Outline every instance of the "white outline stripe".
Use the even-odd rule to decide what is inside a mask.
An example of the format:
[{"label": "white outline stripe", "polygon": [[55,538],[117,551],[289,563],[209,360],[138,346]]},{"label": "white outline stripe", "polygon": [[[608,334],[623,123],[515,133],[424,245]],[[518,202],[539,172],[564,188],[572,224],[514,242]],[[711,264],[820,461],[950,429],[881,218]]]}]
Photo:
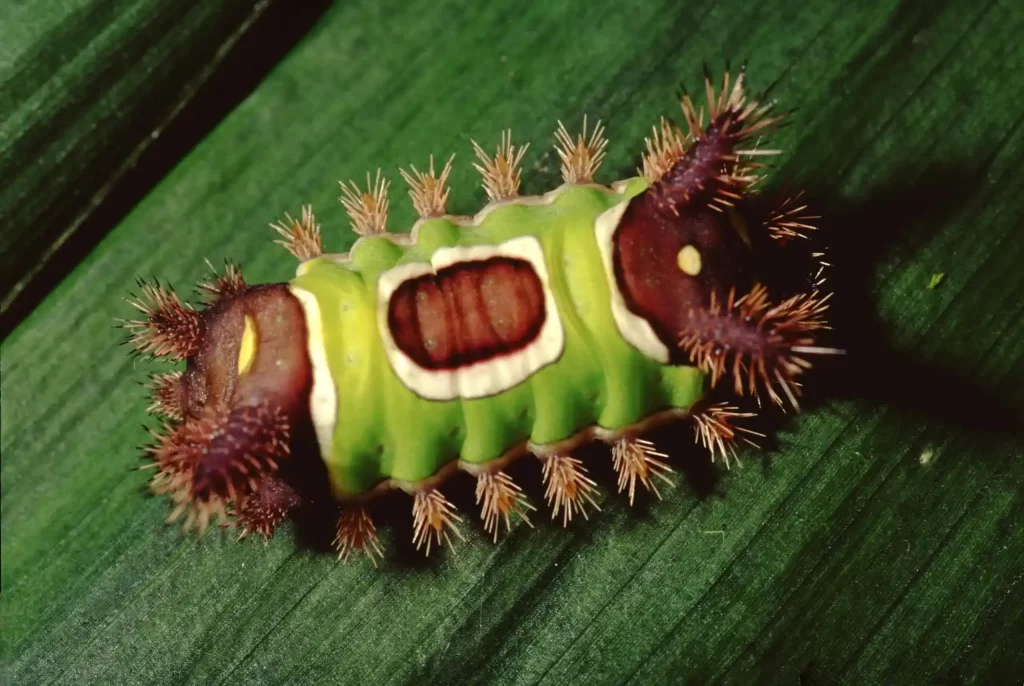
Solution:
[{"label": "white outline stripe", "polygon": [[613,263],[614,236],[623,215],[632,200],[628,199],[598,215],[594,225],[594,234],[601,256],[606,278],[611,292],[611,307],[614,320],[622,337],[646,356],[662,364],[667,364],[670,359],[669,349],[659,338],[647,320],[635,314],[628,309],[616,278]]},{"label": "white outline stripe", "polygon": [[309,402],[310,412],[322,458],[326,459],[332,455],[333,443],[333,436],[337,422],[337,391],[327,362],[324,331],[319,304],[313,293],[295,285],[289,285],[289,290],[299,301],[305,315],[307,334],[308,351],[312,372],[312,386]]}]

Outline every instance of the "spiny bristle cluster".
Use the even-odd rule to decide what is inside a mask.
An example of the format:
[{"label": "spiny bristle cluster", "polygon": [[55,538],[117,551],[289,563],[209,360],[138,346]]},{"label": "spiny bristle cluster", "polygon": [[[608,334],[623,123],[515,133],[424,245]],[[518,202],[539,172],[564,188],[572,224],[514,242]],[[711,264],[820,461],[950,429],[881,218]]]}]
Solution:
[{"label": "spiny bristle cluster", "polygon": [[[709,119],[712,123],[724,116],[728,116],[732,123],[746,123],[747,127],[731,134],[738,139],[743,138],[771,124],[762,118],[771,108],[771,104],[762,105],[758,100],[748,101],[744,86],[745,72],[741,69],[730,90],[731,74],[727,68],[723,74],[722,86],[716,90],[706,64],[704,70],[704,89],[707,102]],[[690,134],[695,140],[703,135],[703,105],[698,112],[690,95],[684,89],[680,101]]]},{"label": "spiny bristle cluster", "polygon": [[353,553],[364,553],[376,567],[378,561],[384,554],[372,520],[365,508],[360,506],[343,507],[339,514],[336,525],[336,533],[333,544],[339,560],[346,562]]},{"label": "spiny bristle cluster", "polygon": [[588,138],[587,133],[587,119],[584,115],[582,129],[575,141],[560,120],[555,134],[556,142],[556,151],[561,161],[561,172],[563,180],[569,184],[582,184],[593,183],[595,175],[603,160],[608,142],[604,135],[604,128],[599,121]]},{"label": "spiny bristle cluster", "polygon": [[730,465],[730,456],[736,460],[735,443],[738,437],[756,448],[760,446],[745,436],[757,436],[763,438],[764,434],[738,425],[736,420],[740,420],[754,417],[755,413],[742,411],[737,407],[726,402],[721,402],[704,408],[693,416],[694,422],[695,440],[710,452],[713,461],[720,456],[728,469]]},{"label": "spiny bristle cluster", "polygon": [[811,280],[814,290],[823,289],[828,279],[828,270],[832,265],[827,259],[827,253],[823,251],[816,251],[811,253],[811,257],[816,260],[818,266]]},{"label": "spiny bristle cluster", "polygon": [[[552,512],[552,520],[561,516],[563,526],[567,526],[577,514],[587,518],[589,507],[599,511],[597,485],[579,459],[557,453],[536,455],[541,462],[545,488],[544,497]],[[496,543],[503,523],[506,531],[512,531],[512,514],[532,528],[529,512],[536,511],[521,488],[505,471],[477,473],[475,494],[484,530]],[[637,483],[661,498],[654,479],[673,485],[668,475],[674,471],[664,460],[669,459],[649,441],[629,436],[612,441],[612,456],[617,473],[619,492],[628,491],[630,504],[634,502]],[[455,508],[436,487],[415,492],[413,497],[414,545],[428,555],[434,547],[452,543],[452,535],[464,541],[459,525],[462,521]],[[334,546],[340,560],[346,560],[354,553],[364,552],[375,564],[382,551],[371,517],[363,505],[350,505],[342,508],[337,519]]]},{"label": "spiny bristle cluster", "polygon": [[212,272],[212,277],[197,284],[196,291],[199,296],[209,301],[215,301],[233,297],[243,292],[247,287],[240,266],[229,262],[225,261],[223,274],[219,274],[214,266],[207,259],[207,264]]},{"label": "spiny bristle cluster", "polygon": [[214,513],[226,519],[226,508],[234,502],[241,508],[245,500],[260,490],[267,477],[277,471],[279,458],[288,456],[290,428],[287,418],[276,408],[263,403],[229,411],[223,408],[208,409],[202,415],[179,424],[164,423],[162,431],[149,430],[156,441],[145,449],[151,463],[143,467],[158,469],[150,487],[156,494],[168,494],[173,504],[173,511],[168,521],[176,521],[186,512],[185,529],[195,526],[204,531]]},{"label": "spiny bristle cluster", "polygon": [[173,420],[179,421],[183,420],[183,411],[181,401],[181,381],[183,374],[180,370],[167,373],[152,373],[146,388],[151,391],[151,403],[147,410],[150,414],[159,414]]},{"label": "spiny bristle cluster", "polygon": [[656,182],[683,157],[690,143],[689,139],[679,128],[664,117],[660,117],[658,126],[652,127],[652,136],[645,138],[645,145],[646,151],[642,158],[642,165],[637,171],[651,183]]},{"label": "spiny bristle cluster", "polygon": [[813,332],[829,328],[824,318],[830,296],[821,297],[817,293],[796,295],[773,306],[766,288],[758,283],[747,295],[737,299],[735,289],[731,290],[726,303],[720,303],[713,293],[709,308],[705,310],[692,310],[679,342],[680,347],[690,355],[690,361],[710,375],[712,386],[716,385],[730,367],[736,394],[758,396],[759,385],[763,385],[773,402],[781,406],[783,402],[775,387],[783,391],[794,408],[800,409],[796,399],[800,387],[793,379],[812,366],[801,354],[814,354],[840,352],[832,349],[815,347]]},{"label": "spiny bristle cluster", "polygon": [[507,130],[502,133],[501,141],[493,157],[490,157],[476,141],[472,141],[474,152],[481,163],[473,165],[483,177],[485,190],[492,203],[517,198],[521,180],[521,163],[530,143],[520,146],[514,146],[511,141],[511,130]]},{"label": "spiny bristle cluster", "polygon": [[[536,457],[541,461],[546,501],[555,520],[561,514],[562,526],[568,526],[576,515],[588,516],[588,509],[600,510],[597,485],[579,459],[564,454],[537,452]],[[631,435],[609,440],[619,493],[627,492],[632,506],[639,484],[660,499],[656,479],[672,487],[670,476],[674,471],[668,463],[668,455],[657,450],[653,442]],[[513,513],[532,528],[528,513],[535,510],[523,491],[505,471],[480,471],[476,477],[476,500],[485,532],[496,542],[503,522],[506,531],[511,531]],[[435,486],[414,492],[412,509],[414,529],[413,541],[417,549],[428,555],[435,546],[452,545],[452,536],[465,540],[459,527],[462,521],[453,504]],[[765,436],[760,433],[738,425],[736,421],[756,416],[723,402],[702,407],[693,414],[697,441],[711,453],[713,460],[720,456],[728,468],[736,457],[735,444],[739,439],[758,447],[748,436]],[[365,553],[375,565],[383,552],[370,515],[363,505],[349,505],[341,508],[337,521],[334,546],[340,560],[346,560],[356,553]]]},{"label": "spiny bristle cluster", "polygon": [[453,533],[461,540],[465,540],[457,525],[462,521],[454,507],[444,496],[441,492],[435,489],[415,493],[413,506],[414,534],[413,542],[418,550],[426,547],[425,554],[429,555],[433,543],[439,546],[444,542],[451,544],[449,532]]},{"label": "spiny bristle cluster", "polygon": [[388,190],[391,182],[384,177],[378,168],[375,178],[371,181],[370,172],[366,176],[366,190],[362,190],[354,181],[340,183],[341,193],[340,200],[350,217],[353,230],[360,236],[367,236],[385,233],[387,229],[387,221],[389,209]]},{"label": "spiny bristle cluster", "polygon": [[532,526],[526,511],[535,509],[527,500],[521,488],[503,471],[478,474],[475,493],[477,505],[481,505],[481,517],[484,523],[485,531],[493,536],[493,540],[497,541],[499,530],[499,523],[503,520],[507,531],[511,531],[511,512],[517,514],[525,523]]},{"label": "spiny bristle cluster", "polygon": [[[478,162],[473,165],[481,175],[485,191],[492,202],[506,201],[518,196],[521,182],[522,162],[530,144],[519,146],[512,143],[510,130],[504,130],[494,156],[488,154],[476,141],[471,142]],[[562,176],[566,183],[575,184],[591,183],[604,158],[607,141],[600,121],[590,134],[585,116],[582,129],[575,140],[560,121],[555,134],[556,141],[555,150],[561,160]],[[365,191],[352,181],[341,183],[342,192],[341,201],[352,222],[353,229],[361,236],[380,234],[386,231],[389,183],[378,169],[374,181],[368,173]],[[446,216],[450,188],[448,184],[454,157],[453,153],[439,173],[435,171],[433,155],[429,161],[428,171],[424,172],[411,165],[409,170],[399,168],[399,173],[409,186],[409,195],[418,214],[422,219]],[[305,244],[314,244],[312,230],[288,218],[286,223],[271,225],[288,239],[280,243],[301,259],[311,259],[302,255],[316,256],[320,254],[319,227],[315,230],[315,249],[304,249]]]},{"label": "spiny bristle cluster", "polygon": [[447,214],[447,202],[450,190],[447,184],[455,155],[451,154],[439,176],[435,172],[433,154],[429,159],[429,167],[426,173],[419,171],[415,166],[410,165],[411,173],[403,169],[399,170],[401,175],[410,187],[408,191],[417,212],[421,218],[441,217]]},{"label": "spiny bristle cluster", "polygon": [[257,405],[245,406],[233,409],[229,412],[214,410],[203,417],[209,424],[210,438],[205,447],[203,458],[193,473],[192,493],[197,499],[220,498],[235,500],[245,493],[246,486],[256,490],[258,477],[278,471],[278,459],[287,457],[290,453],[290,424],[288,418],[278,407],[263,402]]},{"label": "spiny bristle cluster", "polygon": [[210,425],[208,421],[197,420],[178,425],[164,424],[162,432],[149,429],[156,442],[144,448],[151,462],[141,467],[145,469],[154,468],[158,470],[150,482],[150,490],[157,495],[168,494],[172,504],[172,511],[167,520],[171,524],[185,515],[184,529],[189,530],[196,524],[201,532],[205,530],[214,514],[219,515],[222,521],[226,521],[226,502],[221,499],[212,499],[200,502],[195,500],[192,491],[192,480],[196,468],[202,459],[205,444],[209,441]]},{"label": "spiny bristle cluster", "polygon": [[545,483],[545,498],[552,510],[552,520],[562,513],[563,526],[567,526],[575,514],[580,514],[587,520],[587,503],[599,512],[600,508],[595,499],[597,483],[587,476],[587,472],[579,459],[567,455],[555,454],[543,458],[543,476]]},{"label": "spiny bristle cluster", "polygon": [[816,221],[821,219],[820,215],[810,214],[806,203],[800,202],[803,192],[792,195],[786,195],[780,203],[773,209],[765,222],[765,226],[771,237],[780,242],[785,242],[794,238],[808,239],[807,232],[817,230]]},{"label": "spiny bristle cluster", "polygon": [[254,490],[243,497],[235,510],[230,513],[236,517],[238,526],[242,529],[239,540],[252,533],[259,534],[267,541],[272,537],[274,531],[301,502],[298,493],[284,481],[267,475],[258,481]]},{"label": "spiny bristle cluster", "polygon": [[653,478],[658,478],[671,487],[673,483],[667,475],[673,471],[664,460],[669,458],[666,454],[658,451],[650,441],[632,437],[624,437],[617,440],[612,447],[613,464],[618,476],[617,486],[620,493],[627,490],[631,506],[634,501],[636,485],[638,481],[648,490],[653,492],[660,500],[660,496]]},{"label": "spiny bristle cluster", "polygon": [[189,303],[183,303],[174,291],[159,284],[140,280],[141,296],[130,296],[126,301],[144,315],[144,319],[122,320],[121,327],[131,332],[128,340],[138,352],[177,361],[192,355],[197,351],[202,335],[202,325],[199,313]]},{"label": "spiny bristle cluster", "polygon": [[709,119],[705,125],[703,106],[698,110],[689,94],[684,91],[679,101],[686,124],[686,132],[663,118],[650,137],[645,140],[647,150],[644,156],[641,172],[654,185],[670,173],[686,181],[675,180],[674,185],[682,189],[681,201],[688,202],[692,194],[709,192],[708,207],[720,211],[735,205],[760,179],[759,169],[767,166],[748,158],[780,154],[779,150],[759,149],[757,145],[744,149],[740,147],[755,134],[775,125],[782,116],[767,117],[771,105],[748,99],[745,93],[743,72],[733,82],[727,69],[717,91],[709,76],[705,71],[705,89]]},{"label": "spiny bristle cluster", "polygon": [[284,219],[270,225],[284,239],[275,241],[275,243],[282,246],[300,261],[311,260],[323,254],[320,224],[316,220],[311,205],[303,205],[300,219],[293,219],[290,214],[286,213]]}]

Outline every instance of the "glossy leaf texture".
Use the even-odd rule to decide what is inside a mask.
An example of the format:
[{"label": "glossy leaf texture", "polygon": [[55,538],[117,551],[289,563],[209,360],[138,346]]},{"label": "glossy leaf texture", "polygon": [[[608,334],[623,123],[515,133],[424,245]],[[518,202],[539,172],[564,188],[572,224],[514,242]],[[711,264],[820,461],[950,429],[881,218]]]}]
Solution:
[{"label": "glossy leaf texture", "polygon": [[[95,233],[95,246],[54,283],[2,344],[2,569],[0,675],[8,683],[935,683],[1019,683],[1024,673],[1022,574],[1024,567],[1024,302],[1024,200],[1023,12],[1015,2],[748,2],[728,0],[628,5],[608,2],[476,3],[381,1],[331,4],[223,117],[192,120],[178,159],[140,170],[156,177]],[[330,250],[344,251],[353,241],[336,184],[380,167],[393,179],[391,228],[405,231],[415,217],[396,168],[456,153],[452,210],[469,215],[486,202],[471,160],[471,138],[492,149],[504,127],[531,147],[525,161],[524,193],[542,193],[560,183],[552,136],[557,123],[601,118],[611,140],[600,181],[633,175],[649,128],[664,114],[678,118],[677,87],[699,92],[704,60],[714,72],[746,60],[750,84],[794,111],[771,143],[785,150],[767,183],[806,188],[833,249],[837,333],[850,355],[825,367],[806,412],[783,425],[769,451],[742,450],[740,467],[705,466],[685,431],[672,450],[678,485],[635,508],[615,492],[607,454],[594,449],[584,455],[602,487],[602,511],[565,529],[547,520],[539,488],[527,489],[541,513],[492,545],[477,523],[463,527],[469,541],[424,564],[401,552],[409,526],[384,527],[388,555],[380,567],[303,549],[287,527],[267,545],[214,533],[197,540],[163,524],[168,504],[146,495],[137,446],[145,441],[145,373],[158,367],[127,356],[112,321],[131,312],[121,299],[141,274],[187,286],[226,258],[243,263],[249,282],[288,280],[296,262],[275,244],[269,223],[312,203]],[[3,209],[31,208],[41,244],[70,224],[47,214],[61,186],[28,148],[84,105],[142,75],[146,61],[113,72],[83,50],[85,81],[46,109],[17,105],[3,127],[5,190],[39,188]],[[2,31],[43,54],[60,55],[61,23],[26,10]],[[104,129],[81,128],[73,136],[110,163],[81,160],[81,174],[108,174],[129,158],[131,145],[103,147]],[[156,36],[172,36],[190,4],[165,2],[157,14],[118,15]],[[223,33],[210,31],[163,55],[161,70],[211,56]],[[15,235],[4,245],[4,267],[32,268],[40,248]],[[133,46],[129,23],[108,35],[90,14],[73,30]],[[150,91],[140,90],[119,109],[134,127]],[[213,77],[229,82],[246,69],[229,58]],[[4,102],[18,102],[12,79],[4,77]],[[171,77],[157,69],[146,77],[162,85]],[[472,521],[471,497],[456,501]]]}]

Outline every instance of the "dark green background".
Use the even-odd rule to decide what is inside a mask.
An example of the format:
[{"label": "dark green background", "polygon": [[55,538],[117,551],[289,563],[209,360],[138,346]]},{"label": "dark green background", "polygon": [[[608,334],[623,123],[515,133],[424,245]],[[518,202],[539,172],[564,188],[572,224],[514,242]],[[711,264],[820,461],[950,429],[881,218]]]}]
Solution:
[{"label": "dark green background", "polygon": [[[5,339],[2,348],[2,679],[9,683],[701,683],[712,680],[736,683],[1017,683],[1024,679],[1022,443],[1024,360],[1024,198],[1024,10],[1019,2],[891,2],[701,0],[685,3],[469,3],[384,0],[335,4],[70,0],[4,3],[0,11],[0,198]],[[137,461],[146,401],[139,385],[150,366],[125,356],[111,319],[130,313],[121,299],[141,273],[188,285],[225,257],[243,262],[250,281],[287,279],[295,262],[272,242],[268,223],[310,201],[324,224],[327,247],[343,251],[353,238],[337,199],[337,183],[380,166],[394,179],[392,226],[407,226],[414,216],[395,168],[456,151],[451,207],[470,214],[485,200],[470,163],[470,136],[491,147],[504,126],[532,145],[525,162],[524,192],[544,192],[558,183],[557,159],[549,146],[557,119],[576,124],[583,112],[606,121],[611,142],[601,180],[632,175],[648,129],[661,114],[679,115],[673,99],[678,84],[698,87],[703,59],[716,68],[746,59],[751,84],[797,110],[773,141],[786,150],[771,186],[791,178],[815,197],[836,254],[837,323],[851,358],[822,378],[823,401],[783,428],[771,453],[744,452],[743,468],[711,474],[679,450],[676,463],[691,473],[661,501],[631,510],[622,498],[607,497],[602,512],[568,531],[539,522],[491,545],[472,524],[468,544],[421,567],[393,555],[380,569],[299,550],[289,528],[265,546],[210,534],[199,542],[161,524],[167,504],[145,496]],[[392,552],[406,531],[388,528],[383,537]],[[607,468],[594,467],[609,492]]]}]

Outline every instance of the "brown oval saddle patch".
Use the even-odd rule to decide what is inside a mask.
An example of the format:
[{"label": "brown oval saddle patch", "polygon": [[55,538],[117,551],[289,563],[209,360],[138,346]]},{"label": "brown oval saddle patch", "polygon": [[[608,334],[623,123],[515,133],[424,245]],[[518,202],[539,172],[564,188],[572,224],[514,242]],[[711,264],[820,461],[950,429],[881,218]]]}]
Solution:
[{"label": "brown oval saddle patch", "polygon": [[497,256],[481,260],[458,262],[431,273],[407,279],[396,288],[388,302],[388,326],[397,347],[419,366],[430,370],[451,370],[519,351],[528,346],[539,336],[546,318],[544,286],[530,261],[504,256]]},{"label": "brown oval saddle patch", "polygon": [[[691,312],[707,309],[713,292],[722,303],[732,287],[745,285],[744,272],[746,250],[738,235],[723,222],[719,214],[703,207],[689,210],[677,216],[666,216],[650,209],[646,196],[639,196],[630,202],[612,237],[612,257],[615,281],[629,310],[646,321],[666,347],[676,355],[679,333],[686,325]],[[693,273],[688,273],[678,262],[680,252],[688,247],[700,264]]]}]

